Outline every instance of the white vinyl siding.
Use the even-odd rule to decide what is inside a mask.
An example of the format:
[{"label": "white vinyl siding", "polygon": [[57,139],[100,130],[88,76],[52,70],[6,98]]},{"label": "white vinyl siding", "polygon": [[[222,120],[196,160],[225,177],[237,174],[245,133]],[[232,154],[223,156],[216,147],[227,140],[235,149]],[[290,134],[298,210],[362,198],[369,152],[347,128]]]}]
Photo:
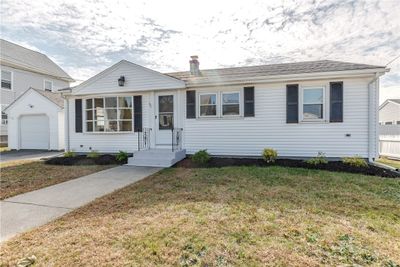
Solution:
[{"label": "white vinyl siding", "polygon": [[[319,123],[306,123],[286,124],[286,83],[276,83],[255,85],[255,117],[238,117],[234,119],[217,119],[213,120],[197,119],[185,119],[184,126],[184,146],[190,155],[201,149],[205,149],[213,155],[260,156],[263,148],[270,147],[278,151],[279,156],[294,157],[315,157],[319,151],[326,153],[326,157],[336,157],[351,156],[357,154],[368,158],[368,84],[372,78],[368,78],[342,79],[344,83],[344,122],[339,124],[324,121]],[[324,80],[304,82],[298,81],[299,87],[322,87],[329,88],[329,82],[334,80]],[[218,88],[223,92],[229,92],[241,90],[242,86],[227,86]],[[193,88],[199,94],[208,92],[214,89],[210,88]],[[329,118],[329,109],[326,109],[325,118]],[[329,96],[327,92],[325,103],[329,103]]]}]

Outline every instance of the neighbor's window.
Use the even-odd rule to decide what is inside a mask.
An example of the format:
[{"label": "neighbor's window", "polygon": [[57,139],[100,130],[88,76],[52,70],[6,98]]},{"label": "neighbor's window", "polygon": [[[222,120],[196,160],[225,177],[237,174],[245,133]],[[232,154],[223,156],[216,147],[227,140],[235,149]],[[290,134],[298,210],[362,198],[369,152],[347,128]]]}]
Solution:
[{"label": "neighbor's window", "polygon": [[12,88],[12,73],[9,71],[2,70],[1,73],[1,88],[4,89],[11,90]]},{"label": "neighbor's window", "polygon": [[400,120],[395,123],[398,125],[400,125]]},{"label": "neighbor's window", "polygon": [[324,95],[324,88],[303,88],[303,118],[304,120],[308,120],[323,119],[323,115]]},{"label": "neighbor's window", "polygon": [[390,121],[391,122],[385,122],[385,125],[390,125],[394,124]]},{"label": "neighbor's window", "polygon": [[1,108],[1,125],[7,125],[8,123],[8,117],[6,113],[2,111],[6,108],[6,105],[2,105],[0,106]]},{"label": "neighbor's window", "polygon": [[222,93],[222,115],[225,116],[239,115],[240,113],[240,96],[239,92],[236,92],[232,93]]},{"label": "neighbor's window", "polygon": [[199,104],[200,110],[200,116],[203,117],[212,116],[216,116],[217,114],[217,94],[215,93],[210,93],[206,94],[202,94],[198,97],[200,97],[200,106]]},{"label": "neighbor's window", "polygon": [[85,111],[86,113],[86,132],[121,132],[132,131],[133,127],[132,119],[133,117],[133,100],[131,96],[126,97],[107,97],[86,99]]},{"label": "neighbor's window", "polygon": [[45,80],[44,83],[44,87],[45,91],[49,91],[51,92],[53,88],[53,83],[50,81]]}]

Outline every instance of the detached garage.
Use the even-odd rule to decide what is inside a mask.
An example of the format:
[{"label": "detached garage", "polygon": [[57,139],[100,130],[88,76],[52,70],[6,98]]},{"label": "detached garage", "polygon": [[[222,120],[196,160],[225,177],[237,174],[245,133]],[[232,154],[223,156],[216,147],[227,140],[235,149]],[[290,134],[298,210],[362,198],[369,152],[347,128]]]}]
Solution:
[{"label": "detached garage", "polygon": [[60,94],[50,92],[36,89],[30,88],[7,107],[5,111],[8,115],[8,142],[9,148],[18,150],[23,149],[54,150],[64,150],[64,101]]}]

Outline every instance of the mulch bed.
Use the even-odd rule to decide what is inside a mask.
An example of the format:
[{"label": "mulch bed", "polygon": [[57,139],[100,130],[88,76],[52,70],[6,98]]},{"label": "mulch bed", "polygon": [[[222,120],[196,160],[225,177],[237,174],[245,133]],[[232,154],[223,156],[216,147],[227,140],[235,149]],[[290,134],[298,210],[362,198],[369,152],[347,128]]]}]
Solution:
[{"label": "mulch bed", "polygon": [[51,158],[45,161],[46,164],[55,165],[69,165],[67,166],[76,165],[119,165],[128,163],[126,162],[121,162],[116,160],[115,155],[105,154],[103,155],[99,155],[99,157],[95,158],[89,158],[85,155],[77,155],[73,157],[57,157]]},{"label": "mulch bed", "polygon": [[272,166],[295,167],[310,169],[326,170],[330,171],[341,172],[358,173],[360,174],[376,176],[392,178],[400,178],[400,174],[397,172],[382,168],[372,165],[366,168],[347,165],[340,161],[331,161],[326,164],[312,165],[307,163],[302,160],[284,159],[278,159],[273,163],[266,163],[263,159],[240,158],[213,158],[204,166],[200,166],[193,162],[190,158],[187,158],[174,165],[175,167],[190,168],[214,168],[232,166],[254,166],[265,167]]}]

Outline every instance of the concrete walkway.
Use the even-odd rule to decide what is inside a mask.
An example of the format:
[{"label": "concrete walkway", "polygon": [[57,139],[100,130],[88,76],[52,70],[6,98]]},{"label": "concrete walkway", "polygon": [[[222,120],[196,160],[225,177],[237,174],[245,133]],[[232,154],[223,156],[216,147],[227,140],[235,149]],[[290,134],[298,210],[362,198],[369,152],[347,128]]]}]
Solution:
[{"label": "concrete walkway", "polygon": [[6,240],[17,234],[33,228],[42,225],[98,198],[142,179],[162,169],[160,168],[146,167],[121,166],[58,184],[34,191],[15,196],[4,200],[0,202],[0,241]]}]

